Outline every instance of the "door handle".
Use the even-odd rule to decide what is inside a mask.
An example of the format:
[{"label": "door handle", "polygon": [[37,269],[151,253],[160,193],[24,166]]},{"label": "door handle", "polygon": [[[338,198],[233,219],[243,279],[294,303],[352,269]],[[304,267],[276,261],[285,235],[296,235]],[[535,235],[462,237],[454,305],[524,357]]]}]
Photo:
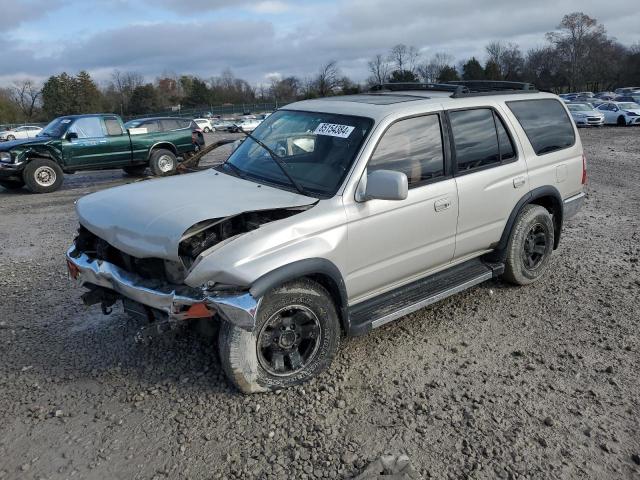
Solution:
[{"label": "door handle", "polygon": [[518,176],[513,179],[513,187],[515,188],[519,188],[526,184],[526,178],[523,176]]},{"label": "door handle", "polygon": [[438,200],[434,202],[434,208],[436,212],[440,212],[449,209],[451,206],[451,202],[448,198],[444,198]]}]

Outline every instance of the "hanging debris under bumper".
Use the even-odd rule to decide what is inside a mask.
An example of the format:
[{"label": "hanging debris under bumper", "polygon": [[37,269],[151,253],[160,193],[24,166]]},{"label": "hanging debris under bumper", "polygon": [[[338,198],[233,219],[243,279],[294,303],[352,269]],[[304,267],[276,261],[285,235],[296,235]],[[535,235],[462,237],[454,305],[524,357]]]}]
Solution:
[{"label": "hanging debris under bumper", "polygon": [[203,290],[184,286],[178,286],[145,279],[118,266],[103,260],[93,259],[73,246],[66,252],[66,257],[69,274],[78,286],[85,286],[96,294],[87,296],[85,302],[102,303],[103,311],[107,314],[108,303],[119,297],[133,301],[166,314],[169,319],[176,320],[213,317],[217,314],[224,320],[250,332],[255,324],[255,318],[259,303],[248,291],[226,294],[211,294]]}]

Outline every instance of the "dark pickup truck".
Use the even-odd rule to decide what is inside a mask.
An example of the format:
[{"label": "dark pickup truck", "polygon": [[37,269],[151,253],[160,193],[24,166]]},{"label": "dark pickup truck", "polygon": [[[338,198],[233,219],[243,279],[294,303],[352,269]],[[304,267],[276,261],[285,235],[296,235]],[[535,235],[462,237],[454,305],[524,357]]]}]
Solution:
[{"label": "dark pickup truck", "polygon": [[175,172],[179,157],[186,158],[199,149],[204,143],[202,134],[192,120],[176,118],[156,118],[158,129],[138,128],[125,128],[120,118],[112,114],[95,114],[91,115],[75,115],[56,118],[34,138],[0,143],[0,186],[10,190],[26,186],[31,192],[38,193],[52,192],[60,188],[64,174],[84,170],[122,169],[129,174],[141,174],[148,166],[154,175],[168,175]]}]

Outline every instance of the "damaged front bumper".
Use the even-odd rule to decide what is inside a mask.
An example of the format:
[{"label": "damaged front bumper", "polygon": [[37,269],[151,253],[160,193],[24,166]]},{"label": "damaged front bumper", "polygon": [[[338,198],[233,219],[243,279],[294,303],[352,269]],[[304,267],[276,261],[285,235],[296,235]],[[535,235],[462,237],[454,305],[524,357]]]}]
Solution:
[{"label": "damaged front bumper", "polygon": [[225,320],[245,330],[252,331],[255,325],[255,319],[260,300],[255,298],[248,292],[233,294],[218,294],[185,286],[177,289],[169,285],[145,279],[106,261],[94,259],[72,247],[67,251],[66,256],[69,273],[78,286],[92,286],[106,288],[119,295],[166,314],[169,319],[176,320],[211,317],[217,314]]}]

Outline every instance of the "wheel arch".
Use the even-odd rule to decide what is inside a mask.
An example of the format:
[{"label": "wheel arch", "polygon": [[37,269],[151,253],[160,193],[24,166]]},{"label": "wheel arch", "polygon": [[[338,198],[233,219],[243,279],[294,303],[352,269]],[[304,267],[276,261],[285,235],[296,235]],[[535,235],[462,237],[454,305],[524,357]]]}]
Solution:
[{"label": "wheel arch", "polygon": [[283,284],[301,278],[308,278],[317,282],[327,290],[335,304],[338,313],[341,326],[344,332],[349,332],[348,299],[345,283],[341,273],[337,266],[329,260],[322,258],[309,258],[290,263],[277,268],[261,276],[250,286],[250,293],[255,298],[260,298],[270,290]]},{"label": "wheel arch", "polygon": [[150,147],[149,150],[147,157],[147,160],[149,160],[154,151],[160,149],[165,149],[171,151],[174,155],[178,155],[177,147],[176,149],[175,145],[170,142],[158,142]]},{"label": "wheel arch", "polygon": [[563,201],[560,193],[557,188],[550,186],[543,186],[532,190],[521,198],[513,209],[507,221],[500,239],[492,254],[493,257],[497,253],[500,257],[506,250],[512,230],[518,215],[524,206],[528,204],[534,204],[539,205],[547,209],[552,216],[554,224],[554,249],[557,249],[560,240],[563,221]]}]

